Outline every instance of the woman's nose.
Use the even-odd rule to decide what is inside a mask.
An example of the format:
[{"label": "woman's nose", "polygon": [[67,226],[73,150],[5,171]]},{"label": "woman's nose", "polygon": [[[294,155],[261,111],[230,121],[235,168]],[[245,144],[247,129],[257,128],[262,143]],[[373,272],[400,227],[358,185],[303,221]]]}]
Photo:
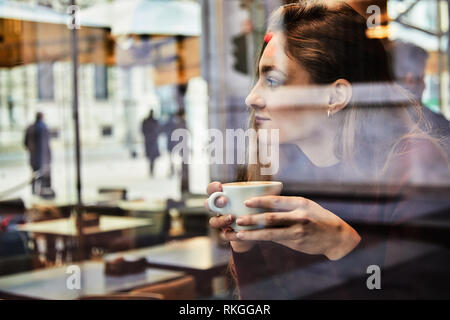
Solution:
[{"label": "woman's nose", "polygon": [[253,90],[247,97],[245,101],[246,105],[249,107],[256,109],[260,109],[265,107],[265,102],[263,98],[258,95],[257,95]]}]

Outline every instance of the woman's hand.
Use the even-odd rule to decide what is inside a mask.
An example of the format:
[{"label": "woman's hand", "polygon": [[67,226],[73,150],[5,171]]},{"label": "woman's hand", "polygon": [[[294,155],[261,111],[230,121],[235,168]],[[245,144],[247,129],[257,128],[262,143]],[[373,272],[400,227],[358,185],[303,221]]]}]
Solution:
[{"label": "woman's hand", "polygon": [[246,231],[240,231],[235,235],[238,239],[248,241],[272,241],[283,245],[295,250],[309,254],[322,254],[331,260],[337,260],[343,257],[350,252],[357,246],[361,239],[359,235],[353,228],[340,218],[313,201],[300,197],[266,196],[250,198],[245,203],[248,207],[255,208],[264,208],[279,211],[243,216],[239,217],[236,222],[239,226],[266,225],[265,229]]},{"label": "woman's hand", "polygon": [[[222,236],[225,240],[229,241],[232,247],[235,252],[245,252],[251,249],[254,245],[254,241],[240,241],[236,236],[236,232],[231,228],[231,224],[234,222],[235,218],[233,215],[219,215],[215,217],[212,217],[209,221],[211,227],[217,229],[221,230]],[[222,191],[222,186],[220,182],[213,182],[208,185],[207,190],[208,196],[215,192]],[[226,204],[226,197],[219,197],[215,203],[217,207],[224,207]],[[211,211],[208,205],[208,201],[206,199],[204,205],[207,210]]]}]

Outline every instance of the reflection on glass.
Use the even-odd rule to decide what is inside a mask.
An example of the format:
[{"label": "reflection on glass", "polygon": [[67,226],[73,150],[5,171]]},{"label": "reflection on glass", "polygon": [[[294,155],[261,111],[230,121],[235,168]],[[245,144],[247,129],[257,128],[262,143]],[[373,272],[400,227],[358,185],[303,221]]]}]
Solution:
[{"label": "reflection on glass", "polygon": [[[0,249],[0,297],[57,298],[162,299],[229,298],[235,299],[362,298],[448,298],[448,236],[449,146],[448,4],[444,1],[357,0],[339,1],[238,0],[228,1],[190,0],[76,1],[76,10],[68,10],[66,1],[0,1]],[[266,180],[282,181],[282,195],[246,202],[261,214],[212,217],[204,201],[224,183],[234,182],[241,198]],[[77,15],[78,78],[74,84],[69,11]],[[77,84],[81,146],[75,146],[73,85]],[[77,206],[75,153],[81,151],[81,206]],[[215,203],[219,208],[234,199],[219,197]],[[234,232],[234,224],[258,229]],[[77,279],[79,272],[86,274],[87,281]]]}]

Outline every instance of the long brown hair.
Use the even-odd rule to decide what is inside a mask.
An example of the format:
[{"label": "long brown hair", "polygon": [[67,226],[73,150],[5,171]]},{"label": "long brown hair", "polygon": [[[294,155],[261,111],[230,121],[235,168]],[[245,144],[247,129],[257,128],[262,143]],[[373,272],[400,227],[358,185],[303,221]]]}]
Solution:
[{"label": "long brown hair", "polygon": [[[414,123],[410,115],[414,111],[419,122],[423,121],[420,104],[402,88],[394,83],[388,56],[382,42],[378,39],[367,37],[367,20],[344,2],[330,4],[320,0],[306,0],[282,6],[273,13],[269,25],[269,31],[282,31],[286,40],[286,54],[305,68],[314,84],[323,85],[330,84],[339,79],[346,79],[354,86],[358,84],[363,85],[365,94],[373,96],[376,86],[384,88],[383,95],[384,101],[379,100],[363,102],[354,97],[344,109],[334,115],[332,121],[336,121],[340,130],[336,131],[334,153],[342,161],[353,166],[356,172],[369,172],[375,177],[381,176],[385,171],[396,145],[404,138],[413,135],[418,135],[433,140],[419,128],[419,123]],[[259,174],[260,165],[248,165],[246,173],[246,180],[266,180],[271,178]],[[255,128],[254,110],[251,110],[249,127]],[[260,54],[260,58],[265,48],[264,44]]]}]

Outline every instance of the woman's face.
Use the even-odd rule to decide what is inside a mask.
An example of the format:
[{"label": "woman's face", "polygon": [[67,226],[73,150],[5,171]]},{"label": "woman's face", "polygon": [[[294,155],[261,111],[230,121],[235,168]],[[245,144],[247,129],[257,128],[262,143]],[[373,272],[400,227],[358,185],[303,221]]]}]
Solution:
[{"label": "woman's face", "polygon": [[311,82],[309,74],[304,67],[285,54],[284,35],[276,32],[267,45],[260,60],[259,67],[259,77],[258,81],[251,91],[246,99],[246,104],[254,110],[257,130],[263,129],[270,130],[279,128],[279,143],[285,143],[299,142],[315,138],[320,132],[321,124],[327,117],[327,95]]}]

